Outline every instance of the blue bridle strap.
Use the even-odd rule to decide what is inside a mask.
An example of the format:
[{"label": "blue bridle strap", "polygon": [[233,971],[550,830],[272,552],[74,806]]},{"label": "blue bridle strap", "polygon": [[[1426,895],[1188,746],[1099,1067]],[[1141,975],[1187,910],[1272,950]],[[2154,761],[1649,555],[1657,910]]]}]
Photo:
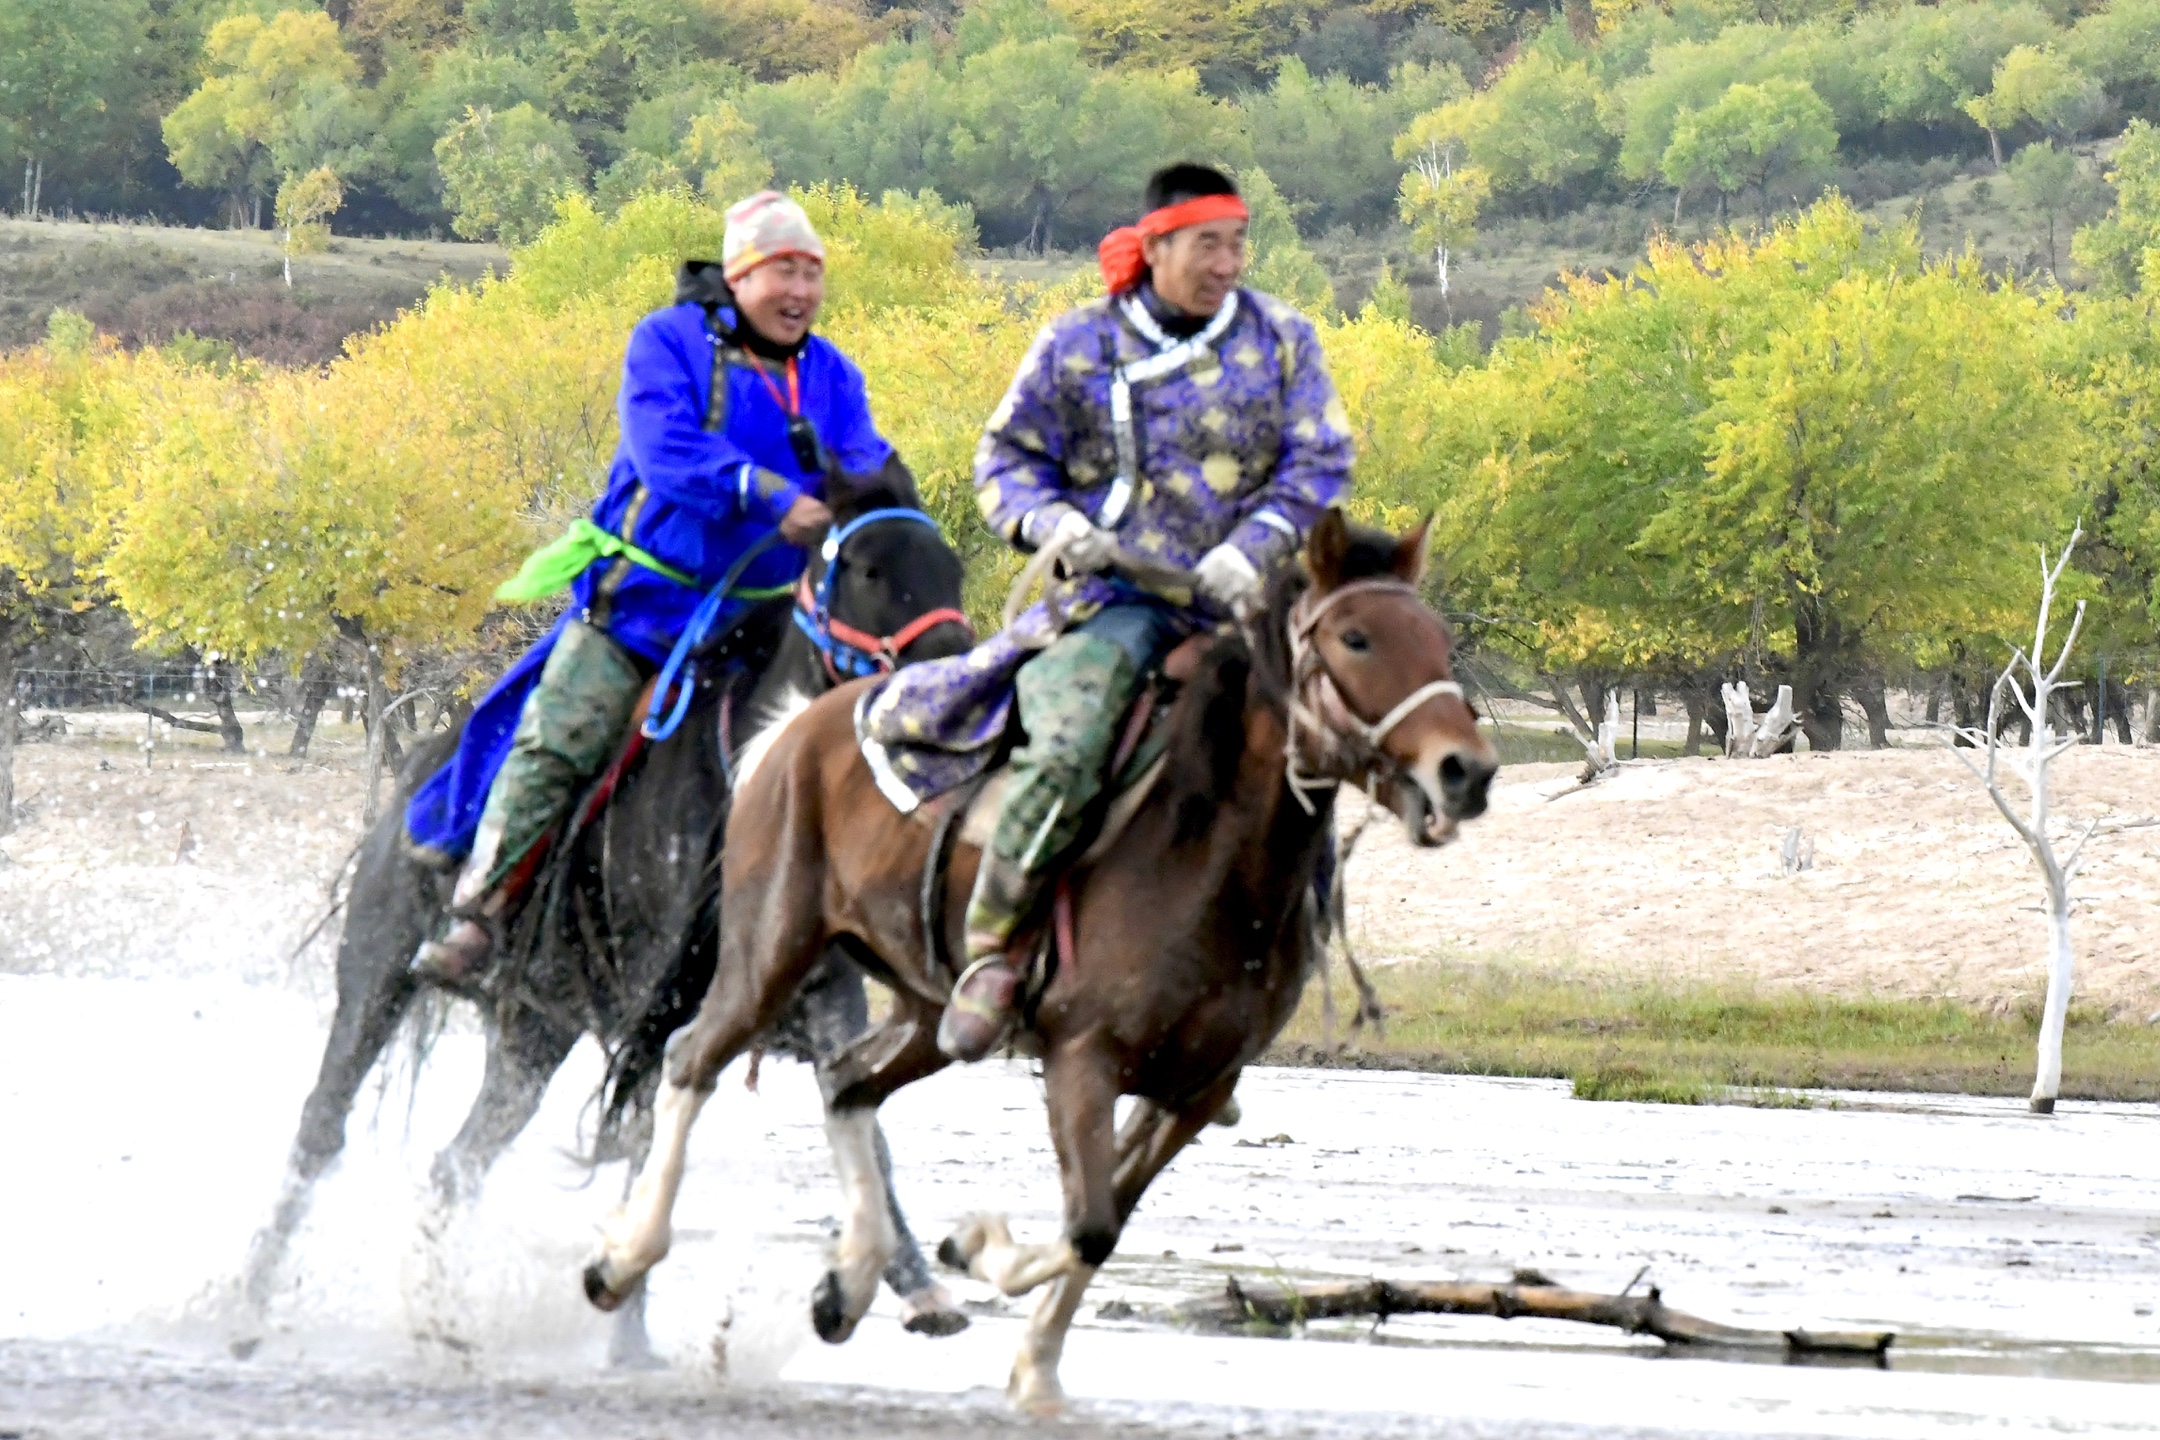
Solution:
[{"label": "blue bridle strap", "polygon": [[[677,731],[686,717],[695,691],[695,651],[703,645],[730,599],[737,599],[735,586],[750,563],[781,540],[778,530],[768,533],[734,562],[720,583],[706,594],[670,653],[654,684],[656,704],[674,687],[675,699],[666,717],[648,716],[641,729],[649,742],[665,741]],[[819,550],[825,569],[815,590],[815,616],[806,616],[800,604],[795,607],[794,619],[830,667],[854,676],[874,673],[880,668],[873,657],[834,638],[830,631],[830,600],[841,547],[859,531],[875,523],[896,520],[939,528],[935,519],[924,511],[890,506],[863,513],[828,534]]]},{"label": "blue bridle strap", "polygon": [[819,551],[824,570],[813,593],[815,610],[808,614],[799,603],[794,612],[794,622],[816,648],[834,676],[859,677],[874,674],[885,668],[876,657],[835,637],[832,631],[831,602],[841,548],[857,532],[873,524],[888,521],[921,524],[940,531],[936,518],[921,510],[901,507],[888,507],[868,511],[828,534]]}]

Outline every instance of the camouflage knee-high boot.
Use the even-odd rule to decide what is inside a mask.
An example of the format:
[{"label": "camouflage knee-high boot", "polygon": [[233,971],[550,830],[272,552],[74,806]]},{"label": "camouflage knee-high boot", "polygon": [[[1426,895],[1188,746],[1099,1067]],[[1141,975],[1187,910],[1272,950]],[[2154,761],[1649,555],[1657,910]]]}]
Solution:
[{"label": "camouflage knee-high boot", "polygon": [[440,935],[424,943],[414,955],[413,969],[424,978],[453,981],[471,978],[485,961],[492,942],[485,922],[499,910],[499,888],[517,865],[562,817],[582,784],[598,773],[617,747],[646,678],[633,655],[600,628],[573,620],[560,635],[522,712],[508,754],[491,787],[471,851],[462,868],[452,896],[451,917]]},{"label": "camouflage knee-high boot", "polygon": [[1035,905],[1044,884],[1083,829],[1115,745],[1119,720],[1138,689],[1139,671],[1123,648],[1097,636],[1076,632],[1064,635],[1018,670],[1015,696],[1027,740],[1013,755],[998,821],[980,864],[965,920],[966,968],[941,1021],[938,1042],[944,1053],[961,1060],[978,1059],[995,1045],[1012,1018],[1019,976],[1007,953],[1013,933]]}]

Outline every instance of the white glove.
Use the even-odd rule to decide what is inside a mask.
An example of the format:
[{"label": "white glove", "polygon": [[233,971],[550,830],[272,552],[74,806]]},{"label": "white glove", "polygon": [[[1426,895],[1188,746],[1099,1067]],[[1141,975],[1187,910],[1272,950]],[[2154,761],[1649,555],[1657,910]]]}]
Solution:
[{"label": "white glove", "polygon": [[1200,592],[1234,614],[1239,614],[1259,599],[1262,577],[1243,552],[1226,542],[1213,548],[1199,562],[1195,570]]},{"label": "white glove", "polygon": [[1062,543],[1060,559],[1069,574],[1090,573],[1104,568],[1116,553],[1117,543],[1113,534],[1096,526],[1078,511],[1067,511],[1058,521],[1047,543]]}]

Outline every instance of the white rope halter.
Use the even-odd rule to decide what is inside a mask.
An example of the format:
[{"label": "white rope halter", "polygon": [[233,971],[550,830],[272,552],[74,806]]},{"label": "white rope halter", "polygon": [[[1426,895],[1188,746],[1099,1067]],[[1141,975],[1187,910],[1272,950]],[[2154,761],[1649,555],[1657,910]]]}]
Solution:
[{"label": "white rope halter", "polygon": [[[1375,722],[1365,722],[1347,705],[1326,663],[1311,646],[1311,636],[1321,618],[1338,602],[1355,594],[1385,592],[1418,596],[1414,586],[1396,578],[1372,578],[1350,582],[1328,593],[1309,607],[1302,597],[1292,612],[1289,637],[1292,663],[1292,684],[1284,776],[1301,808],[1309,815],[1318,810],[1309,793],[1334,790],[1344,777],[1309,774],[1298,768],[1299,729],[1309,729],[1323,746],[1323,754],[1342,751],[1345,739],[1360,744],[1368,755],[1392,761],[1383,748],[1388,737],[1413,713],[1435,697],[1467,698],[1460,682],[1436,679],[1415,689]],[[1306,702],[1307,687],[1316,685],[1324,692],[1316,706]],[[1332,722],[1326,712],[1332,708],[1341,718]]]}]

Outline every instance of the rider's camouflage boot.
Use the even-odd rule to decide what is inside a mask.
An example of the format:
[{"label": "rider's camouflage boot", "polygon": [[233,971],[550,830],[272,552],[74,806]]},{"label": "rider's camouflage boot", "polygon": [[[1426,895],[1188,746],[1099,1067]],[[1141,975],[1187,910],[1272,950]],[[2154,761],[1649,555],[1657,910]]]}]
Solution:
[{"label": "rider's camouflage boot", "polygon": [[411,968],[420,978],[453,983],[477,978],[489,956],[493,941],[488,924],[502,909],[501,885],[531,849],[561,819],[581,786],[599,772],[617,748],[646,678],[635,657],[602,630],[575,619],[564,628],[522,710],[510,749],[490,790],[471,853],[462,867],[443,928],[416,951]]},{"label": "rider's camouflage boot", "polygon": [[1020,973],[1010,950],[1012,935],[1034,908],[1042,889],[1083,828],[1115,745],[1119,722],[1137,690],[1139,672],[1122,648],[1102,638],[1070,631],[1021,667],[1016,678],[1016,699],[1027,742],[1014,752],[997,825],[984,853],[965,918],[965,967],[939,1025],[938,1048],[952,1058],[972,1062],[993,1049],[1014,1019]]}]

